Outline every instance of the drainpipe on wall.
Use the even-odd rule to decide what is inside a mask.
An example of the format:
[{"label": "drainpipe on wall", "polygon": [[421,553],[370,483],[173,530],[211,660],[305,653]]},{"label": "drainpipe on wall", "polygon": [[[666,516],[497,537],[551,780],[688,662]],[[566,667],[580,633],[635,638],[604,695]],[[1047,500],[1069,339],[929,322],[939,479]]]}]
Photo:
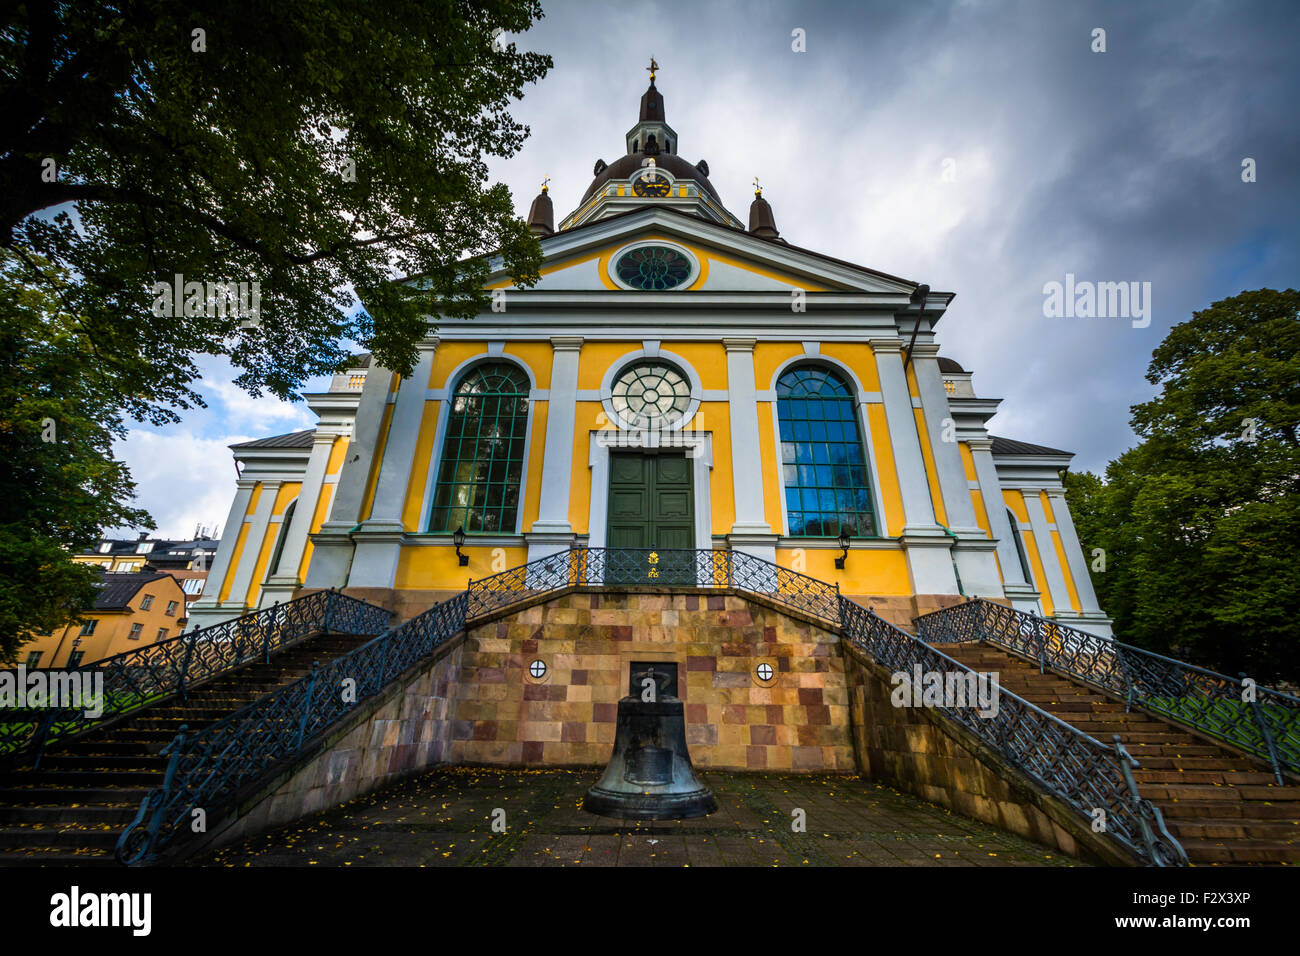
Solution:
[{"label": "drainpipe on wall", "polygon": [[[956,563],[955,552],[950,552],[950,556],[959,593],[963,598],[969,599],[964,591],[957,562]],[[936,520],[936,524],[949,536],[953,538],[954,542],[954,546],[960,539],[948,528]]]}]

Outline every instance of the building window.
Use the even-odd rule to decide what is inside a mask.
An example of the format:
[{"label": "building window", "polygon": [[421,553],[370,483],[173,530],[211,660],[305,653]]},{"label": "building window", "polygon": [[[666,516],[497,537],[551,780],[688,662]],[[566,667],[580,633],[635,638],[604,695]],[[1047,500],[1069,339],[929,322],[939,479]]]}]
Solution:
[{"label": "building window", "polygon": [[185,579],[182,583],[182,587],[186,594],[199,595],[203,592],[204,579],[200,578]]},{"label": "building window", "polygon": [[1027,553],[1019,527],[1019,522],[1015,514],[1007,508],[1007,514],[1025,582],[1032,585],[1034,581]]},{"label": "building window", "polygon": [[38,651],[34,651],[28,653],[25,663],[25,667],[30,669],[38,667],[43,652]]},{"label": "building window", "polygon": [[159,627],[157,633],[155,640],[158,641],[162,641],[166,639],[169,630],[165,627]]},{"label": "building window", "polygon": [[75,668],[81,665],[85,652],[81,651],[74,651],[70,653],[67,663],[67,668]]},{"label": "building window", "polygon": [[677,250],[666,246],[647,245],[638,247],[622,255],[616,262],[614,273],[628,287],[644,291],[663,291],[677,288],[688,282],[694,272],[694,266],[688,258]]},{"label": "building window", "polygon": [[112,543],[107,541],[101,543],[98,550],[100,554],[106,554],[110,553],[112,547]]},{"label": "building window", "polygon": [[529,383],[521,369],[508,363],[478,365],[463,376],[453,392],[429,528],[432,532],[451,532],[462,526],[467,533],[513,533],[515,529],[524,459],[524,446],[528,420]]},{"label": "building window", "polygon": [[281,520],[279,532],[274,550],[268,566],[268,576],[277,574],[288,534],[296,509],[297,499],[295,498],[287,507]]},{"label": "building window", "polygon": [[166,616],[173,616],[179,603],[175,601],[169,601],[164,612]]},{"label": "building window", "polygon": [[153,604],[154,596],[152,595],[146,595],[141,599],[140,610],[145,611],[150,610]]},{"label": "building window", "polygon": [[658,361],[637,363],[622,371],[615,380],[611,389],[611,404],[615,414],[631,429],[649,429],[657,427],[673,427],[681,421],[689,409],[691,401],[690,386],[683,374],[673,366]]},{"label": "building window", "polygon": [[130,632],[128,636],[130,640],[138,640],[142,631],[142,622],[136,622],[131,625]]},{"label": "building window", "polygon": [[90,619],[83,623],[80,633],[83,636],[89,636],[94,634],[98,621],[97,619]]},{"label": "building window", "polygon": [[793,536],[837,537],[843,527],[853,536],[868,537],[876,535],[871,493],[853,395],[839,375],[820,367],[800,367],[785,372],[777,382],[778,411],[789,534]]}]

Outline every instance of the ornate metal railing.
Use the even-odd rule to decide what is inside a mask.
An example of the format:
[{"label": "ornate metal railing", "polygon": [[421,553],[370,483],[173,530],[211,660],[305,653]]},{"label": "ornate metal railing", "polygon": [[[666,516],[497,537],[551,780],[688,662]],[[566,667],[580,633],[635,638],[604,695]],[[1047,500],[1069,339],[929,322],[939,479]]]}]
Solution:
[{"label": "ornate metal railing", "polygon": [[1038,661],[1041,669],[1049,668],[1097,686],[1141,708],[1231,744],[1270,762],[1278,784],[1286,784],[1285,771],[1300,775],[1300,698],[1249,682],[1244,674],[1238,679],[985,600],[977,599],[921,616],[917,621],[920,637],[931,643],[987,640]]},{"label": "ornate metal railing", "polygon": [[[886,666],[970,670],[840,595],[837,587],[742,552],[715,550],[590,549],[576,547],[471,583],[467,590],[224,719],[192,735],[183,731],[164,751],[169,760],[163,785],[149,794],[117,843],[117,859],[128,864],[151,861],[176,841],[190,838],[193,810],[203,809],[209,831],[236,810],[241,795],[247,795],[275,769],[300,754],[361,702],[379,693],[388,683],[432,654],[469,624],[510,607],[572,588],[660,585],[745,591],[838,627]],[[1099,807],[1107,812],[1112,834],[1144,858],[1156,864],[1186,862],[1179,845],[1166,831],[1158,811],[1139,795],[1128,768],[1135,765],[1119,745],[1108,747],[1027,703],[1002,692],[998,719],[987,721],[954,711],[948,714],[1086,816]]]},{"label": "ornate metal railing", "polygon": [[102,712],[88,717],[87,709],[51,706],[0,709],[0,756],[38,760],[44,748],[56,740],[68,738],[164,697],[179,693],[183,699],[189,688],[228,670],[273,653],[312,634],[325,630],[353,634],[380,633],[387,628],[392,615],[385,609],[333,591],[320,591],[253,613],[71,669],[45,672],[60,675],[61,682],[97,690]]},{"label": "ornate metal railing", "polygon": [[[1090,826],[1100,819],[1106,832],[1140,858],[1156,866],[1189,865],[1183,847],[1166,829],[1160,810],[1140,795],[1131,770],[1138,766],[1115,736],[1114,745],[1107,745],[1019,697],[999,688],[996,707],[986,714],[972,707],[940,706],[934,708],[970,732],[1079,813]],[[876,662],[910,680],[918,667],[925,674],[974,673],[972,669],[892,625],[848,599],[841,600],[844,635],[871,655]]]}]

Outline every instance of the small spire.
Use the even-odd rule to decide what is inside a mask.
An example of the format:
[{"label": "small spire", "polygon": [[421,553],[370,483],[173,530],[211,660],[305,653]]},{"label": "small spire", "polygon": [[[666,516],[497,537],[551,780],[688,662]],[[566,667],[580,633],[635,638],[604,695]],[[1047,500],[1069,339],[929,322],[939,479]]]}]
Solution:
[{"label": "small spire", "polygon": [[650,81],[653,86],[656,75],[656,71],[660,68],[652,54],[650,61],[650,65],[647,68],[650,74]]},{"label": "small spire", "polygon": [[749,233],[761,238],[774,239],[779,239],[780,235],[775,225],[774,217],[770,204],[761,196],[761,186],[755,177],[755,198],[751,205],[749,221]]},{"label": "small spire", "polygon": [[542,183],[540,192],[531,205],[527,221],[528,228],[540,239],[555,234],[553,204],[548,194],[548,185],[551,177],[546,176]]}]

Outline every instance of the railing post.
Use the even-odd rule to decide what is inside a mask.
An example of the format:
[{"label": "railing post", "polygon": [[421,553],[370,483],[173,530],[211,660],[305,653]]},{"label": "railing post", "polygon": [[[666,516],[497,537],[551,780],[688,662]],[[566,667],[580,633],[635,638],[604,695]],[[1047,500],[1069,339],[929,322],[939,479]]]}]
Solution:
[{"label": "railing post", "polygon": [[326,607],[322,629],[322,634],[328,634],[330,626],[337,588],[332,588],[327,592],[326,603]]},{"label": "railing post", "polygon": [[312,667],[304,699],[303,708],[296,737],[295,752],[300,751],[303,744],[306,727],[310,714],[319,667],[319,662],[314,661]]},{"label": "railing post", "polygon": [[1045,646],[1045,625],[1041,622],[1035,622],[1035,631],[1038,647],[1038,653],[1040,664],[1040,674],[1045,674],[1046,649]]},{"label": "railing post", "polygon": [[[1253,694],[1251,699],[1247,701],[1252,715],[1263,737],[1278,786],[1285,786],[1285,779],[1281,770],[1281,764],[1274,738],[1269,728],[1257,701]],[[1245,672],[1240,672],[1239,677],[1244,689],[1247,676]]]},{"label": "railing post", "polygon": [[147,826],[147,842],[146,857],[150,854],[160,832],[168,796],[172,790],[187,731],[187,725],[181,725],[176,736],[169,746],[170,754],[159,796]]},{"label": "railing post", "polygon": [[187,690],[188,676],[188,669],[190,665],[195,641],[192,635],[185,642],[185,651],[181,670],[179,686],[179,691],[182,701],[188,702]]},{"label": "railing post", "polygon": [[271,645],[272,635],[279,619],[278,608],[279,601],[273,603],[272,614],[269,619],[264,625],[264,661],[269,664],[271,656]]},{"label": "railing post", "polygon": [[60,711],[54,708],[46,708],[46,712],[42,716],[37,725],[37,729],[33,739],[31,747],[33,754],[33,770],[39,769],[39,764],[49,737],[50,731]]}]

